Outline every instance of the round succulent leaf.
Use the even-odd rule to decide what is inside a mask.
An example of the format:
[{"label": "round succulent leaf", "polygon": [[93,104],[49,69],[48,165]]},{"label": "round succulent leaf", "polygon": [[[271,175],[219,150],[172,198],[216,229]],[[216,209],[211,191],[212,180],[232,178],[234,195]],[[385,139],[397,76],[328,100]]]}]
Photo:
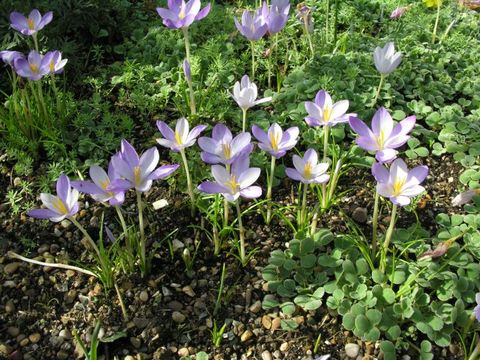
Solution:
[{"label": "round succulent leaf", "polygon": [[394,272],[393,277],[393,283],[398,285],[404,283],[406,279],[406,272],[403,270],[398,270]]},{"label": "round succulent leaf", "polygon": [[313,235],[313,239],[317,246],[324,246],[329,244],[330,242],[334,240],[334,236],[330,230],[326,229],[320,229]]},{"label": "round succulent leaf", "polygon": [[315,244],[314,240],[310,237],[308,237],[301,240],[300,249],[300,256],[309,254],[313,252],[315,248]]},{"label": "round succulent leaf", "polygon": [[365,313],[365,308],[364,304],[360,303],[356,303],[352,305],[351,310],[352,313],[358,316],[359,315],[364,315]]},{"label": "round succulent leaf", "polygon": [[367,262],[364,258],[359,258],[355,263],[356,268],[357,270],[357,274],[360,275],[367,274],[370,269],[370,268]]},{"label": "round succulent leaf", "polygon": [[357,300],[361,300],[365,298],[367,294],[367,289],[368,289],[367,285],[363,284],[359,284],[355,289],[354,291],[350,292],[350,297]]},{"label": "round succulent leaf", "polygon": [[432,351],[432,345],[429,341],[425,340],[423,340],[420,345],[421,352],[423,352],[427,353]]},{"label": "round succulent leaf", "polygon": [[317,261],[317,260],[316,256],[312,254],[308,254],[301,257],[301,266],[304,268],[310,268],[314,267]]},{"label": "round succulent leaf", "polygon": [[378,328],[374,327],[364,336],[366,341],[369,341],[374,342],[379,340],[380,336],[380,331]]},{"label": "round succulent leaf", "polygon": [[364,315],[358,315],[355,319],[355,327],[359,332],[364,333],[368,332],[371,329],[372,325],[368,318]]},{"label": "round succulent leaf", "polygon": [[297,262],[295,260],[291,259],[286,259],[283,265],[284,268],[288,271],[289,271],[293,270],[297,268]]},{"label": "round succulent leaf", "polygon": [[386,332],[386,334],[387,338],[393,341],[395,341],[400,337],[401,333],[401,328],[397,325],[394,326],[389,328]]},{"label": "round succulent leaf", "polygon": [[295,295],[295,293],[294,292],[287,289],[286,289],[284,285],[283,284],[278,286],[277,291],[278,295],[279,295],[282,297],[289,298]]},{"label": "round succulent leaf", "polygon": [[262,302],[262,308],[265,310],[269,310],[279,306],[280,304],[273,295],[269,294],[265,296]]},{"label": "round succulent leaf", "polygon": [[317,299],[310,299],[312,300],[305,304],[304,309],[308,311],[316,310],[317,309],[321,307],[322,303],[322,301]]},{"label": "round succulent leaf", "polygon": [[329,255],[322,255],[318,257],[318,262],[317,260],[318,265],[325,267],[333,268],[339,266],[342,262],[342,260],[341,260]]},{"label": "round succulent leaf", "polygon": [[383,300],[388,304],[393,304],[395,301],[395,292],[390,288],[384,288],[382,292]]},{"label": "round succulent leaf", "polygon": [[287,290],[291,291],[295,291],[296,287],[296,282],[292,279],[286,279],[285,281],[284,279],[283,285]]},{"label": "round succulent leaf", "polygon": [[296,307],[294,303],[290,302],[285,302],[280,305],[281,311],[286,315],[290,316],[294,314],[296,309]]},{"label": "round succulent leaf", "polygon": [[347,259],[342,264],[342,268],[345,274],[355,274],[357,273],[354,265],[352,261]]},{"label": "round succulent leaf", "polygon": [[372,325],[376,325],[379,324],[382,318],[382,312],[376,309],[370,309],[366,311],[366,316]]},{"label": "round succulent leaf", "polygon": [[384,273],[377,269],[374,269],[372,273],[372,279],[375,283],[380,284],[384,283],[385,282],[387,278]]},{"label": "round succulent leaf", "polygon": [[333,293],[333,297],[338,300],[339,300],[339,301],[343,299],[345,295],[344,292],[340,289],[335,289]]},{"label": "round succulent leaf", "polygon": [[298,327],[298,323],[293,319],[281,319],[281,326],[282,330],[288,331],[292,331],[296,329]]},{"label": "round succulent leaf", "polygon": [[326,304],[329,309],[331,309],[335,310],[339,307],[340,303],[340,301],[332,296],[329,296],[326,301]]},{"label": "round succulent leaf", "polygon": [[342,325],[348,330],[353,330],[355,327],[355,321],[356,317],[353,313],[349,312],[343,316],[342,323]]},{"label": "round succulent leaf", "polygon": [[317,288],[313,293],[312,296],[313,297],[316,299],[320,299],[324,296],[325,292],[324,288],[322,287]]}]

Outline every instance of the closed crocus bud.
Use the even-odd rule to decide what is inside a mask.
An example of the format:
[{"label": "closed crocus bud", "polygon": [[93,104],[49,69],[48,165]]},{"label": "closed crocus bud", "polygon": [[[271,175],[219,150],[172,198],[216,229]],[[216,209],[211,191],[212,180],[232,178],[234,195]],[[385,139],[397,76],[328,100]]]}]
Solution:
[{"label": "closed crocus bud", "polygon": [[234,86],[233,97],[239,106],[243,110],[247,110],[252,107],[259,104],[273,100],[272,97],[268,97],[261,99],[257,100],[258,92],[257,87],[250,79],[247,75],[244,75],[241,80],[241,82],[236,82]]},{"label": "closed crocus bud", "polygon": [[408,7],[398,7],[394,10],[393,10],[390,16],[390,19],[397,19],[404,15],[405,13],[408,9]]},{"label": "closed crocus bud", "polygon": [[401,52],[395,52],[394,43],[389,41],[383,48],[377,47],[375,48],[373,56],[375,65],[378,71],[383,75],[387,75],[394,71],[399,65],[401,61]]},{"label": "closed crocus bud", "polygon": [[186,58],[183,63],[183,70],[185,77],[188,82],[191,82],[191,69],[190,64]]}]

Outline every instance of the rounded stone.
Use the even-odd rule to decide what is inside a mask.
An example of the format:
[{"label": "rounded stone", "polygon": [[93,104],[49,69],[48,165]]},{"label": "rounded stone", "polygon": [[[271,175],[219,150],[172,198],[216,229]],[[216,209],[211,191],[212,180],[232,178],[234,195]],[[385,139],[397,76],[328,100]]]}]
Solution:
[{"label": "rounded stone", "polygon": [[144,290],[140,292],[139,297],[140,301],[145,302],[147,302],[149,298],[148,292]]},{"label": "rounded stone", "polygon": [[20,262],[13,262],[4,266],[4,272],[7,274],[11,274],[15,273],[20,266]]},{"label": "rounded stone", "polygon": [[41,338],[41,337],[40,333],[34,333],[29,336],[29,340],[34,344],[39,342]]},{"label": "rounded stone", "polygon": [[356,358],[358,355],[360,350],[360,346],[358,344],[354,343],[349,343],[345,345],[345,351],[346,355],[350,358]]},{"label": "rounded stone", "polygon": [[184,315],[178,311],[174,311],[172,314],[172,320],[178,323],[182,323],[184,322],[186,318],[185,315]]}]

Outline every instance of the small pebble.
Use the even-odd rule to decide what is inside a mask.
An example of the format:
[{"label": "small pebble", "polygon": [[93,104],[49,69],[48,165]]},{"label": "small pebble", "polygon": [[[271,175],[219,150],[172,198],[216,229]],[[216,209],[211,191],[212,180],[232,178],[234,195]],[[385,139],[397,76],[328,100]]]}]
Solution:
[{"label": "small pebble", "polygon": [[180,357],[184,357],[189,355],[189,351],[188,348],[183,348],[179,349],[177,353]]},{"label": "small pebble", "polygon": [[196,295],[191,286],[186,286],[182,288],[182,291],[186,294],[191,297],[195,297],[195,295]]},{"label": "small pebble", "polygon": [[279,350],[282,352],[286,352],[289,348],[289,343],[287,342],[285,342],[281,344]]},{"label": "small pebble", "polygon": [[140,292],[139,297],[140,301],[145,302],[147,302],[149,298],[148,292],[144,290]]},{"label": "small pebble", "polygon": [[34,333],[29,336],[29,340],[34,344],[40,341],[41,337],[40,333]]},{"label": "small pebble", "polygon": [[345,345],[345,351],[346,355],[350,358],[356,358],[358,355],[360,350],[360,346],[358,344],[354,343],[349,343]]},{"label": "small pebble", "polygon": [[262,360],[272,360],[272,356],[270,352],[267,350],[266,350],[261,354]]},{"label": "small pebble", "polygon": [[259,312],[261,310],[262,306],[262,305],[261,301],[257,301],[251,305],[249,309],[250,311],[250,312],[254,313],[254,314]]},{"label": "small pebble", "polygon": [[10,263],[4,266],[4,272],[7,274],[12,274],[16,272],[20,265],[20,262],[12,262],[14,263]]},{"label": "small pebble", "polygon": [[57,359],[61,360],[65,360],[70,358],[69,354],[65,351],[63,350],[59,350],[57,353]]},{"label": "small pebble", "polygon": [[141,340],[139,338],[135,337],[131,337],[130,339],[130,343],[131,343],[133,347],[137,349],[140,348],[141,344]]},{"label": "small pebble", "polygon": [[10,336],[15,337],[19,335],[19,328],[15,327],[8,327],[7,331]]},{"label": "small pebble", "polygon": [[186,318],[185,315],[184,315],[178,311],[174,311],[172,314],[172,320],[178,323],[182,323],[184,322]]},{"label": "small pebble", "polygon": [[15,310],[15,306],[12,300],[11,299],[7,301],[5,305],[5,311],[8,315],[8,313],[13,313]]},{"label": "small pebble", "polygon": [[360,207],[356,207],[352,214],[352,217],[356,222],[361,223],[366,223],[367,219],[367,215],[368,213],[366,208]]},{"label": "small pebble", "polygon": [[242,333],[241,338],[241,342],[245,342],[249,340],[253,335],[252,331],[248,330],[246,330],[246,331]]}]

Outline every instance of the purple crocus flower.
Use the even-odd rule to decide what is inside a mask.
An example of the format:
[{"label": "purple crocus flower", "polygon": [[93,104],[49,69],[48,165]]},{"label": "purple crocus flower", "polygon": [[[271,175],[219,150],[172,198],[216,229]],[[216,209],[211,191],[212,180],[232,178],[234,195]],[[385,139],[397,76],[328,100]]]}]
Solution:
[{"label": "purple crocus flower", "polygon": [[237,200],[240,196],[246,198],[257,198],[261,196],[263,190],[258,186],[252,186],[253,183],[259,178],[261,170],[258,168],[249,168],[249,156],[245,155],[237,159],[232,165],[231,172],[228,172],[222,165],[212,165],[212,174],[215,180],[214,182],[210,181],[205,181],[198,186],[198,189],[203,192],[211,194],[216,193],[222,194],[228,201],[233,202]]},{"label": "purple crocus flower", "polygon": [[125,181],[117,179],[111,182],[109,189],[114,192],[121,191],[125,191],[130,188],[134,188],[140,192],[146,192],[151,188],[153,180],[163,179],[175,171],[179,166],[178,164],[161,166],[156,168],[159,161],[159,155],[158,150],[154,147],[149,149],[139,157],[139,155],[130,143],[124,139],[122,141],[120,153],[112,158],[113,167],[120,177],[123,177]]},{"label": "purple crocus flower", "polygon": [[395,124],[391,116],[385,108],[381,107],[375,114],[372,120],[372,130],[362,121],[355,117],[350,118],[349,122],[351,127],[359,136],[356,140],[357,145],[368,151],[376,151],[376,159],[381,162],[390,162],[395,159],[398,153],[395,149],[400,147],[406,143],[410,137],[408,134],[414,127],[416,120],[416,116],[411,116],[406,118],[397,124]]},{"label": "purple crocus flower", "polygon": [[293,148],[296,144],[298,140],[299,131],[298,127],[291,127],[284,132],[278,124],[274,122],[270,127],[267,132],[263,131],[259,126],[253,124],[252,133],[259,142],[258,146],[263,150],[267,152],[272,156],[276,158],[279,158],[285,155],[287,151]]},{"label": "purple crocus flower", "polygon": [[57,196],[41,192],[40,197],[43,204],[48,209],[35,209],[28,212],[27,215],[34,218],[41,219],[48,219],[54,222],[59,222],[66,218],[72,217],[74,215],[79,211],[78,199],[79,193],[76,189],[72,189],[69,178],[65,175],[61,175],[57,181],[56,186]]},{"label": "purple crocus flower", "polygon": [[51,51],[46,53],[42,61],[43,66],[48,66],[48,70],[50,74],[58,74],[63,72],[64,68],[64,67],[68,61],[68,59],[62,59],[62,54],[60,51],[56,50],[57,51]]},{"label": "purple crocus flower", "polygon": [[329,166],[329,163],[318,163],[318,156],[315,150],[309,148],[305,153],[303,158],[297,155],[293,155],[293,163],[295,168],[286,168],[286,175],[292,179],[301,182],[305,184],[312,184],[310,183],[322,184],[328,182],[330,178],[326,172]]},{"label": "purple crocus flower", "polygon": [[257,41],[265,35],[268,30],[268,26],[266,20],[262,12],[262,8],[261,8],[252,14],[248,10],[244,10],[243,15],[242,13],[241,23],[234,16],[234,20],[237,30],[250,41]]},{"label": "purple crocus flower", "polygon": [[44,57],[36,51],[32,50],[29,54],[27,59],[19,57],[14,60],[14,68],[18,75],[27,79],[35,81],[40,80],[44,75],[48,74],[49,70],[48,64],[44,61]]},{"label": "purple crocus flower", "polygon": [[14,66],[14,62],[16,59],[23,58],[25,57],[23,53],[16,51],[10,51],[6,50],[4,51],[0,51],[0,59],[5,63],[11,66],[12,67]]},{"label": "purple crocus flower", "polygon": [[188,28],[194,21],[200,20],[206,17],[211,9],[211,4],[209,4],[201,10],[201,0],[190,0],[186,4],[184,0],[168,0],[168,9],[157,7],[157,13],[162,17],[164,25],[172,29]]},{"label": "purple crocus flower", "polygon": [[116,206],[120,205],[124,202],[125,196],[124,191],[114,190],[111,185],[112,182],[116,181],[117,185],[122,182],[124,182],[124,187],[128,188],[130,184],[127,180],[121,180],[119,175],[115,170],[112,159],[109,164],[108,169],[108,174],[98,165],[91,166],[89,172],[92,181],[73,181],[72,186],[81,192],[86,193],[91,195],[93,199],[100,202],[104,202],[108,201],[112,206]]},{"label": "purple crocus flower", "polygon": [[245,111],[252,107],[272,100],[272,97],[268,97],[257,100],[258,92],[257,87],[255,83],[251,81],[248,75],[244,75],[239,83],[239,80],[235,83],[232,96],[237,103],[241,109]]},{"label": "purple crocus flower", "polygon": [[305,108],[309,116],[305,118],[306,123],[311,126],[333,126],[339,123],[348,122],[349,118],[357,115],[353,113],[345,114],[349,106],[349,100],[342,100],[335,103],[334,104],[328,92],[321,90],[316,95],[314,102],[309,101],[305,102]]},{"label": "purple crocus flower", "polygon": [[53,17],[53,13],[51,11],[46,13],[42,18],[42,16],[38,9],[33,9],[27,17],[22,14],[18,12],[12,12],[10,15],[11,27],[18,31],[24,35],[30,36],[35,34],[45,26],[52,21]]},{"label": "purple crocus flower", "polygon": [[476,306],[474,309],[474,314],[478,322],[479,320],[480,322],[480,293],[477,293],[475,297],[477,305]]},{"label": "purple crocus flower", "polygon": [[196,142],[196,138],[199,136],[202,131],[206,129],[207,125],[199,125],[195,127],[190,131],[188,121],[184,118],[180,118],[176,124],[175,131],[172,130],[165,122],[161,121],[157,121],[157,126],[159,130],[164,137],[156,140],[162,146],[170,148],[173,152],[179,152],[184,149],[191,146]]},{"label": "purple crocus flower", "polygon": [[314,29],[312,18],[312,13],[315,8],[312,7],[312,8],[308,6],[303,3],[301,3],[297,5],[297,17],[303,24],[308,32],[311,33],[315,30]]},{"label": "purple crocus flower", "polygon": [[232,164],[238,157],[250,154],[253,149],[253,144],[251,144],[251,135],[246,132],[241,133],[234,138],[232,138],[232,133],[224,124],[216,124],[212,131],[212,137],[200,137],[198,140],[198,144],[203,151],[201,153],[201,157],[203,161],[209,164]]},{"label": "purple crocus flower", "polygon": [[408,7],[404,6],[402,7],[398,7],[392,11],[392,12],[390,15],[390,19],[397,19],[403,16],[408,9]]},{"label": "purple crocus flower", "polygon": [[428,166],[418,166],[409,171],[405,162],[398,157],[392,164],[389,170],[382,165],[374,165],[372,168],[372,172],[378,182],[376,188],[377,192],[382,196],[390,199],[394,205],[405,206],[411,203],[411,198],[422,193],[426,189],[418,184],[424,181],[428,174]]},{"label": "purple crocus flower", "polygon": [[290,8],[290,4],[289,0],[272,0],[270,10],[264,1],[261,11],[263,17],[265,18],[269,34],[274,34],[280,32],[285,26],[288,20],[288,16]]}]

